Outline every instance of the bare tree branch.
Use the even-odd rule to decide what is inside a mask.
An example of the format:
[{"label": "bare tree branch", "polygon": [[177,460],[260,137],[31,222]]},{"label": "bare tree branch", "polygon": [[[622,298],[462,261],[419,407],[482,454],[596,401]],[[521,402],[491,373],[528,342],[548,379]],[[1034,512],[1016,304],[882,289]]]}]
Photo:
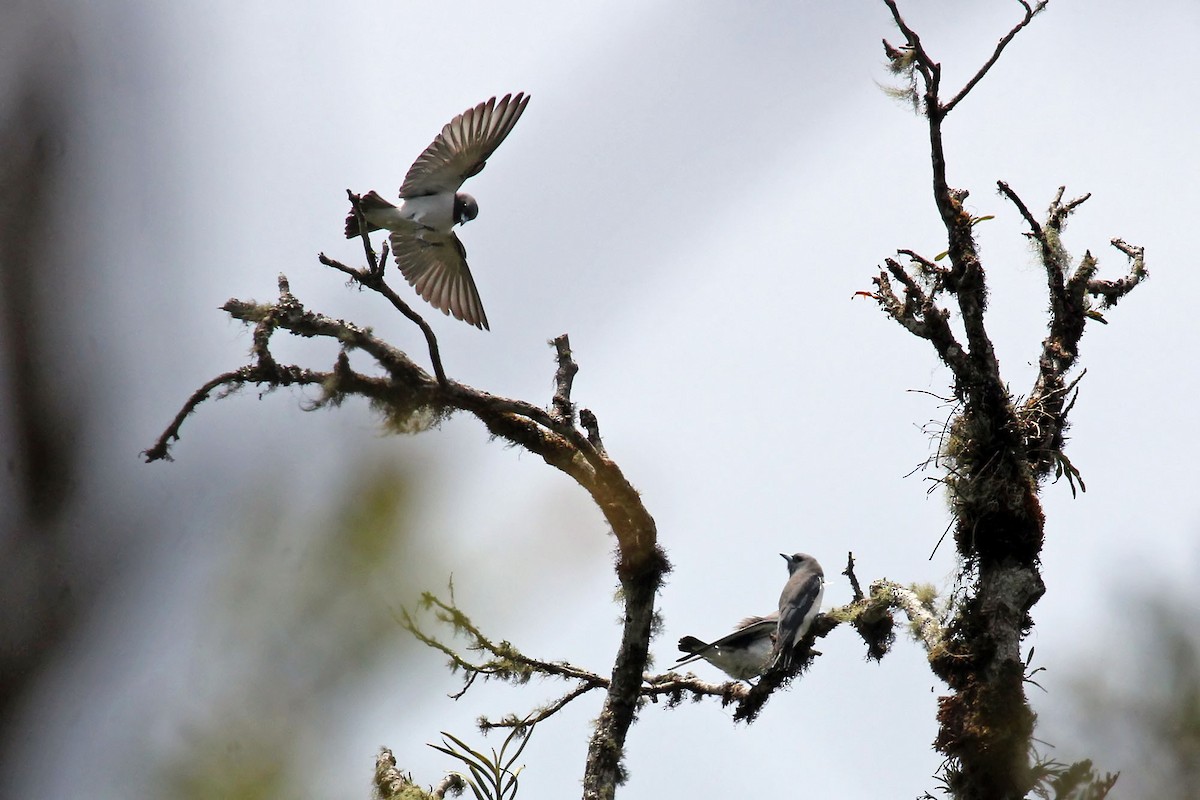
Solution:
[{"label": "bare tree branch", "polygon": [[1106,309],[1114,306],[1148,276],[1144,260],[1144,248],[1127,244],[1122,239],[1114,238],[1110,242],[1113,247],[1119,250],[1130,259],[1130,273],[1124,278],[1114,281],[1088,280],[1087,291],[1092,296],[1101,298],[1100,308]]},{"label": "bare tree branch", "polygon": [[[1002,181],[997,185],[1026,221],[1045,270],[1050,307],[1050,332],[1043,343],[1037,382],[1024,404],[1014,400],[1003,380],[986,325],[987,282],[972,231],[977,220],[963,207],[968,192],[948,185],[942,122],[989,72],[1009,44],[1047,4],[1022,2],[1024,17],[1001,38],[990,57],[953,98],[941,100],[941,67],[900,13],[895,0],[884,0],[907,43],[902,47],[885,46],[893,74],[907,74],[928,124],[933,198],[947,234],[948,269],[905,249],[900,252],[913,260],[911,271],[890,259],[876,281],[875,298],[887,314],[914,335],[930,342],[955,376],[955,396],[961,405],[940,442],[935,462],[946,470],[939,483],[946,489],[954,517],[955,544],[962,561],[963,598],[945,632],[917,594],[885,582],[871,587],[904,610],[929,651],[931,667],[948,685],[952,693],[940,699],[938,749],[948,757],[942,775],[950,794],[962,798],[1025,797],[1038,781],[1030,762],[1034,717],[1024,692],[1024,667],[1018,647],[1032,623],[1029,613],[1044,591],[1038,563],[1044,539],[1044,520],[1038,495],[1039,483],[1053,470],[1083,487],[1082,479],[1063,452],[1066,415],[1074,401],[1063,374],[1075,363],[1086,319],[1104,321],[1088,302],[1097,296],[1105,308],[1126,294],[1146,275],[1142,254],[1136,247],[1120,248],[1132,262],[1129,276],[1114,282],[1096,280],[1097,261],[1087,252],[1073,271],[1060,237],[1068,218],[1089,196],[1065,202],[1060,188],[1044,223],[1039,223],[1014,191]],[[965,349],[958,346],[939,298],[952,296],[965,337]],[[903,299],[893,287],[892,279],[904,285]]]},{"label": "bare tree branch", "polygon": [[848,555],[847,565],[842,574],[847,577],[851,585],[854,601],[860,601],[865,598],[857,577],[854,571],[854,559],[853,554],[851,551]]},{"label": "bare tree branch", "polygon": [[1041,479],[1054,471],[1058,475],[1067,475],[1073,492],[1076,480],[1083,486],[1082,478],[1063,452],[1071,387],[1066,386],[1065,374],[1075,365],[1087,319],[1106,322],[1091,306],[1089,296],[1101,298],[1100,308],[1105,309],[1113,305],[1145,278],[1144,251],[1116,239],[1112,245],[1126,254],[1132,264],[1129,276],[1117,281],[1095,280],[1098,264],[1090,252],[1086,252],[1075,268],[1062,242],[1062,233],[1072,213],[1091,197],[1088,193],[1064,203],[1065,187],[1059,188],[1049,207],[1044,225],[1039,223],[1016,193],[1006,182],[999,181],[999,191],[1016,206],[1030,229],[1028,236],[1036,242],[1046,277],[1050,308],[1050,330],[1042,345],[1038,378],[1032,391],[1021,409],[1021,421],[1028,450],[1034,456],[1035,474]]},{"label": "bare tree branch", "polygon": [[[979,220],[963,207],[969,192],[949,186],[941,123],[991,70],[1007,47],[1047,4],[1019,1],[1025,16],[1000,39],[991,55],[953,98],[941,100],[941,67],[901,15],[895,0],[884,0],[906,43],[899,48],[883,42],[894,73],[909,77],[912,97],[928,123],[933,198],[946,233],[946,253],[930,260],[913,249],[900,249],[908,264],[887,257],[870,296],[906,331],[929,342],[953,374],[957,411],[944,432],[935,461],[944,468],[963,587],[943,619],[935,611],[932,591],[878,579],[864,596],[850,554],[845,572],[853,587],[854,602],[818,615],[789,670],[771,669],[753,684],[709,683],[689,675],[647,673],[656,594],[670,565],[658,542],[655,522],[601,440],[597,416],[571,399],[577,369],[566,334],[552,340],[556,351],[555,389],[548,408],[487,393],[447,378],[433,329],[386,283],[387,245],[376,255],[365,232],[361,235],[367,267],[352,267],[320,254],[319,262],[382,296],[423,331],[433,375],[368,329],[306,310],[281,275],[276,303],[229,300],[223,310],[254,328],[249,364],[214,377],[193,393],[145,457],[166,460],[187,416],[216,391],[221,398],[243,386],[317,386],[321,394],[308,408],[336,405],[349,397],[364,397],[396,430],[417,430],[458,411],[473,414],[494,435],[536,454],[583,486],[601,510],[616,537],[624,623],[610,675],[565,662],[530,658],[509,642],[490,640],[454,605],[428,595],[421,602],[437,619],[468,638],[467,655],[421,629],[406,611],[401,622],[422,642],[450,657],[452,668],[465,672],[460,698],[481,678],[524,682],[538,674],[570,682],[564,693],[525,718],[480,719],[480,727],[520,730],[549,718],[593,689],[605,695],[589,744],[582,782],[585,799],[612,798],[624,777],[623,761],[628,728],[645,704],[712,697],[734,708],[734,721],[754,721],[774,691],[803,673],[820,654],[813,645],[845,622],[853,627],[867,644],[867,658],[880,659],[894,643],[895,611],[905,614],[934,671],[950,688],[939,700],[937,749],[947,757],[942,776],[950,793],[962,798],[1025,797],[1041,778],[1030,758],[1034,718],[1023,689],[1028,672],[1019,650],[1044,587],[1039,568],[1045,525],[1038,494],[1041,481],[1055,466],[1073,484],[1080,476],[1063,453],[1068,415],[1078,394],[1064,376],[1075,362],[1086,319],[1104,321],[1097,310],[1113,306],[1146,277],[1143,250],[1115,238],[1111,243],[1131,261],[1128,275],[1116,281],[1098,279],[1098,261],[1087,251],[1073,270],[1060,238],[1068,219],[1089,196],[1064,202],[1061,188],[1042,224],[1006,183],[997,184],[1027,223],[1046,272],[1051,324],[1042,348],[1038,381],[1026,402],[1015,401],[1003,379],[985,321],[989,288],[972,229]],[[278,332],[337,341],[339,353],[330,369],[322,371],[276,362],[271,339]],[[380,792],[412,785],[384,750],[375,782]],[[359,351],[374,362],[371,372],[351,368],[349,351]],[[367,229],[358,196],[348,193],[361,230]],[[432,796],[463,788],[447,777]],[[951,311],[957,311],[961,334],[950,327]]]},{"label": "bare tree branch", "polygon": [[[669,709],[685,701],[713,697],[724,707],[734,706],[734,722],[753,722],[775,691],[806,671],[820,653],[812,648],[816,640],[827,636],[842,623],[850,623],[867,644],[867,657],[878,661],[890,648],[894,640],[892,609],[902,610],[913,624],[914,634],[929,650],[944,632],[927,604],[932,592],[924,594],[888,581],[875,581],[868,596],[863,596],[859,587],[855,601],[820,615],[813,625],[791,670],[771,669],[751,686],[737,681],[710,683],[690,673],[643,674],[638,694],[638,706],[664,698]],[[482,718],[478,722],[484,731],[494,728],[519,728],[532,720],[540,723],[594,689],[610,689],[611,681],[599,674],[564,661],[548,661],[527,656],[509,642],[495,642],[478,629],[458,606],[425,592],[419,607],[432,611],[436,620],[466,639],[465,651],[484,653],[483,659],[472,659],[426,630],[407,612],[402,610],[399,622],[421,642],[449,657],[452,670],[463,670],[463,688],[452,696],[460,699],[478,678],[524,683],[535,675],[575,682],[575,686],[555,700],[522,717],[511,714],[498,721]],[[851,555],[846,569],[856,587]]]},{"label": "bare tree branch", "polygon": [[1032,21],[1033,17],[1042,11],[1048,5],[1048,0],[1043,0],[1032,7],[1024,0],[1018,0],[1025,11],[1024,18],[1004,36],[999,41],[992,55],[988,60],[950,101],[943,104],[942,109],[943,114],[949,113],[982,79],[998,60],[1004,50],[1020,31]]},{"label": "bare tree branch", "polygon": [[[969,359],[959,361],[959,367],[970,366],[966,371],[955,370],[956,381],[960,387],[969,392],[978,387],[996,386],[999,369],[990,339],[983,324],[983,315],[988,301],[985,278],[972,234],[973,220],[962,206],[968,192],[951,188],[947,182],[946,163],[942,138],[942,122],[949,113],[989,71],[1008,44],[1047,4],[1041,1],[1034,7],[1022,1],[1025,17],[1001,39],[991,57],[955,97],[945,104],[940,99],[941,67],[926,50],[918,34],[905,21],[894,0],[885,0],[895,23],[905,37],[907,50],[911,51],[911,62],[923,81],[923,110],[929,124],[931,161],[933,170],[933,196],[948,235],[948,254],[952,267],[944,273],[944,283],[956,299],[965,331]],[[990,397],[989,402],[998,402],[1000,398]]]},{"label": "bare tree branch", "polygon": [[[601,447],[595,414],[587,413],[586,434],[567,418],[525,402],[496,396],[423,370],[404,353],[353,324],[308,311],[291,293],[286,278],[280,275],[278,302],[269,305],[230,299],[223,307],[231,316],[254,326],[252,364],[214,378],[195,393],[145,457],[150,461],[169,457],[169,441],[178,439],[181,423],[215,388],[253,383],[272,388],[297,384],[318,385],[324,395],[311,406],[316,408],[339,403],[349,396],[364,396],[398,430],[419,430],[435,420],[461,410],[481,419],[490,433],[531,451],[578,482],[592,497],[610,525],[618,544],[617,572],[625,605],[623,634],[611,676],[594,686],[605,689],[605,703],[593,733],[584,774],[585,798],[610,797],[624,777],[621,765],[625,739],[637,709],[653,623],[655,595],[670,565],[658,544],[655,524],[632,485]],[[333,369],[323,372],[278,364],[270,352],[271,337],[280,330],[296,336],[333,339],[343,347]],[[386,296],[394,295],[383,281],[382,265],[356,271],[322,256],[323,262]],[[386,374],[382,378],[363,374],[351,369],[346,350],[359,350],[370,356]],[[430,331],[427,335],[435,371],[440,370],[440,357]],[[572,364],[566,337],[562,337],[559,365]],[[559,402],[570,405],[569,383],[558,383]]]},{"label": "bare tree branch", "polygon": [[555,375],[555,384],[556,388],[552,403],[555,417],[560,421],[570,421],[574,419],[574,407],[571,401],[571,393],[574,378],[578,371],[578,367],[572,359],[568,335],[564,334],[552,340],[552,344],[556,349],[558,368]]},{"label": "bare tree branch", "polygon": [[890,316],[915,335],[931,342],[938,354],[952,371],[959,382],[970,381],[973,368],[964,349],[958,342],[948,323],[949,312],[937,305],[933,295],[943,288],[937,283],[928,294],[911,275],[894,259],[889,258],[884,260],[889,272],[904,286],[904,302],[898,299],[885,272],[874,279],[877,291],[873,296]]},{"label": "bare tree branch", "polygon": [[[430,325],[406,303],[399,296],[384,280],[383,260],[375,262],[379,265],[363,269],[352,268],[321,253],[317,258],[321,263],[346,274],[361,285],[382,295],[407,318],[419,327],[426,339],[432,366],[438,382],[444,385],[448,383],[444,370],[436,337]],[[363,239],[367,241],[368,237],[364,227]],[[366,246],[370,250],[369,242]]]}]

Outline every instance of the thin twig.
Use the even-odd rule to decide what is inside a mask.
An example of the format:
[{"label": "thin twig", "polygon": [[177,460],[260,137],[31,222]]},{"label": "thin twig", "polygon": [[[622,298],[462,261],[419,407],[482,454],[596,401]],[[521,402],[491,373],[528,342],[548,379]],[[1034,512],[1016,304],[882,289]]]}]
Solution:
[{"label": "thin twig", "polygon": [[432,367],[437,381],[444,386],[449,383],[444,370],[436,337],[430,325],[406,303],[400,297],[385,281],[382,269],[356,269],[328,257],[323,253],[319,253],[318,260],[322,264],[342,272],[366,288],[376,292],[384,297],[407,318],[420,328],[426,340]]},{"label": "thin twig", "polygon": [[852,587],[854,601],[860,601],[865,598],[858,580],[854,571],[854,560],[853,553],[849,551],[847,565],[842,574],[848,578]]},{"label": "thin twig", "polygon": [[920,265],[925,273],[936,276],[945,275],[949,270],[909,249],[901,249],[896,252],[909,257],[913,261]]},{"label": "thin twig", "polygon": [[347,188],[346,192],[358,224],[359,236],[362,242],[369,272],[381,278],[386,262],[386,253],[382,259],[376,256],[370,240],[368,225],[361,207],[361,197]]},{"label": "thin twig", "polygon": [[977,85],[997,61],[1004,50],[1020,31],[1030,23],[1035,15],[1039,13],[1046,7],[1048,0],[1037,3],[1036,7],[1032,7],[1024,0],[1018,0],[1025,10],[1024,18],[1003,37],[999,41],[992,55],[988,60],[952,99],[942,106],[942,114],[947,114]]},{"label": "thin twig", "polygon": [[574,700],[597,688],[607,688],[607,682],[582,682],[574,688],[553,702],[541,707],[533,712],[529,717],[520,720],[512,719],[504,719],[494,722],[484,718],[480,718],[478,727],[485,732],[496,728],[517,728],[539,723],[561,710]]},{"label": "thin twig", "polygon": [[252,380],[253,367],[245,367],[224,373],[208,381],[192,394],[152,447],[142,452],[147,464],[157,460],[174,460],[169,451],[170,443],[180,439],[179,431],[187,417],[218,387],[227,385],[232,388],[221,396],[226,395],[242,384]]},{"label": "thin twig", "polygon": [[1019,196],[1012,189],[1006,181],[997,181],[998,190],[1015,205],[1030,228],[1033,236],[1040,242],[1045,242],[1045,236],[1040,224]]}]

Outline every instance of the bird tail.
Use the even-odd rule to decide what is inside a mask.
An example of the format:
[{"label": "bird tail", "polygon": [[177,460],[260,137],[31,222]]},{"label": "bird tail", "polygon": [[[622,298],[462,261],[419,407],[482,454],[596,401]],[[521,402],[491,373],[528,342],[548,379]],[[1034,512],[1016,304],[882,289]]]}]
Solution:
[{"label": "bird tail", "polygon": [[[394,207],[394,205],[383,198],[376,192],[372,190],[367,194],[358,198],[358,210],[362,212],[363,218],[360,225],[360,216],[353,206],[345,222],[345,237],[350,239],[382,228],[365,220],[371,211]],[[363,227],[365,223],[365,231]]]},{"label": "bird tail", "polygon": [[[363,232],[358,215],[352,208],[345,221],[345,238],[350,239],[360,236]],[[367,232],[374,230],[368,223]]]},{"label": "bird tail", "polygon": [[784,640],[788,637],[780,637],[777,633],[775,639],[772,651],[768,661],[772,670],[777,669],[781,669],[786,672],[790,669],[792,662],[796,644],[795,642],[788,643]]},{"label": "bird tail", "polygon": [[696,661],[702,658],[710,645],[693,636],[685,636],[679,640],[678,647],[685,655],[679,657],[672,668],[678,668]]}]

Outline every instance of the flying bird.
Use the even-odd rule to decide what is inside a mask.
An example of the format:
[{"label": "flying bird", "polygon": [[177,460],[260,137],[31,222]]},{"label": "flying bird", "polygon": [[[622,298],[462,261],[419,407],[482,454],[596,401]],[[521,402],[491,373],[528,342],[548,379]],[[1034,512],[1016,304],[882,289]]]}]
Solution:
[{"label": "flying bird", "polygon": [[812,556],[802,553],[796,553],[792,555],[780,554],[788,562],[789,578],[780,596],[773,665],[782,663],[784,670],[790,667],[794,648],[804,637],[819,612],[824,586],[824,574],[820,565]]},{"label": "flying bird", "polygon": [[685,654],[676,661],[675,668],[703,659],[735,679],[748,681],[761,675],[770,666],[778,617],[777,612],[763,617],[755,616],[744,618],[731,633],[708,644],[693,636],[685,636],[679,640],[678,647]]},{"label": "flying bird", "polygon": [[[373,190],[358,200],[367,231],[388,229],[391,248],[400,271],[421,297],[440,310],[481,329],[490,328],[466,259],[466,251],[453,228],[477,217],[479,205],[471,195],[457,191],[467,179],[482,171],[488,158],[513,129],[530,99],[520,92],[500,99],[492,98],[460,114],[450,121],[411,166],[399,191],[402,202],[397,207]],[[346,219],[345,236],[351,239],[364,233],[354,209]]]}]

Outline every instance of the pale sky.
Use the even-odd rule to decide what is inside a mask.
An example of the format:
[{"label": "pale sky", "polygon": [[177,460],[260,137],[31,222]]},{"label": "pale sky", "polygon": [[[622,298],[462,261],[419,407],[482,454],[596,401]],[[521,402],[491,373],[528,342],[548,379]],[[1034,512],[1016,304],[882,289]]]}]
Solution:
[{"label": "pale sky", "polygon": [[[469,188],[481,214],[460,231],[493,329],[485,334],[425,307],[451,376],[485,390],[546,405],[552,393],[552,336],[569,332],[580,368],[574,400],[597,413],[608,450],[643,496],[675,568],[660,596],[666,629],[651,648],[664,671],[682,634],[714,638],[743,616],[771,611],[787,573],[779,552],[809,551],[825,564],[827,608],[851,599],[840,572],[851,549],[861,578],[947,584],[955,568],[950,540],[929,558],[948,522],[943,500],[913,468],[933,452],[926,426],[945,420],[948,375],[932,351],[860,298],[885,258],[906,247],[932,257],[946,248],[930,193],[925,123],[878,88],[889,82],[879,39],[901,40],[882,2],[618,3],[81,3],[57,2],[76,57],[85,149],[73,155],[84,222],[64,220],[62,235],[91,241],[78,280],[93,293],[110,424],[90,455],[97,473],[87,492],[156,510],[163,527],[138,542],[81,540],[85,552],[122,561],[71,653],[29,700],[25,740],[9,745],[2,795],[32,797],[149,798],[148,763],[185,743],[243,655],[205,645],[204,612],[260,492],[299,523],[322,513],[360,459],[398,461],[422,476],[419,509],[419,581],[377,586],[378,603],[396,607],[454,578],[459,603],[487,632],[538,655],[608,672],[618,631],[609,537],[583,492],[538,459],[489,440],[483,426],[464,415],[416,438],[384,437],[364,402],[309,415],[300,393],[244,394],[205,406],[185,426],[171,465],[137,460],[200,383],[245,361],[249,334],[217,309],[229,297],[271,300],[280,271],[307,307],[368,326],[425,364],[422,339],[408,322],[315,261],[318,251],[357,264],[362,250],[342,237],[346,188],[394,196],[410,163],[452,116],[489,97],[523,90],[533,97],[516,129]],[[1033,609],[1040,684],[1032,699],[1059,760],[1097,755],[1071,748],[1068,682],[1112,655],[1125,592],[1185,592],[1197,566],[1200,513],[1190,456],[1198,437],[1192,239],[1200,105],[1192,60],[1200,7],[1182,0],[1132,10],[1127,3],[1057,0],[1017,41],[945,125],[950,184],[971,190],[970,209],[997,217],[976,229],[993,293],[987,322],[1013,393],[1028,392],[1045,326],[1044,282],[1015,210],[994,192],[1001,178],[1041,215],[1059,185],[1092,198],[1071,221],[1064,242],[1075,257],[1090,249],[1108,279],[1128,270],[1109,238],[1145,246],[1151,279],[1086,332],[1068,452],[1089,490],[1074,500],[1065,484],[1045,487],[1047,596]],[[866,664],[854,633],[840,628],[818,646],[825,655],[746,728],[713,703],[644,709],[629,738],[627,798],[798,795],[850,798],[912,797],[933,788],[936,681],[916,646],[903,637],[882,664]],[[526,711],[570,688],[550,682],[477,688],[456,703],[444,696],[459,686],[435,652],[413,649],[394,628],[404,665],[383,658],[318,714],[322,729],[295,731],[306,758],[296,797],[366,797],[374,753],[386,743],[421,783],[435,783],[454,763],[426,746],[442,729],[479,744],[474,717]],[[1017,2],[906,2],[901,7],[956,91],[1020,15]],[[523,756],[522,798],[576,795],[597,693],[541,726]],[[278,355],[327,369],[333,348],[281,342]]]}]

